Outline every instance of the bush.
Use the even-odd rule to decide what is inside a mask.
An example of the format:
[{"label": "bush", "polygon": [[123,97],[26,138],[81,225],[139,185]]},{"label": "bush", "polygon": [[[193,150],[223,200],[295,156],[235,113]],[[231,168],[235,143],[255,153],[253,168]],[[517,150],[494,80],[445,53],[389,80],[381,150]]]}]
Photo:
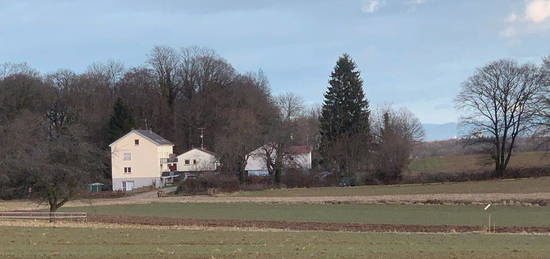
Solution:
[{"label": "bush", "polygon": [[212,175],[204,176],[203,179],[205,180],[207,188],[214,188],[222,192],[235,192],[239,190],[240,188],[238,179],[236,176],[230,175],[219,174],[217,175]]},{"label": "bush", "polygon": [[124,197],[129,195],[129,193],[122,191],[112,191],[92,192],[86,191],[80,194],[79,193],[79,198],[86,199],[100,199],[119,198]]},{"label": "bush", "polygon": [[195,178],[188,178],[187,180],[179,182],[176,193],[179,194],[195,195],[198,194],[206,194],[209,189],[215,189],[219,192],[234,192],[239,190],[239,184],[238,180],[236,176],[220,174],[214,174],[210,175],[206,175]]},{"label": "bush", "polygon": [[244,185],[241,186],[241,190],[254,191],[267,189],[273,187],[273,180],[272,176],[263,176],[253,175],[247,177]]},{"label": "bush", "polygon": [[282,182],[288,188],[310,187],[312,187],[314,182],[314,177],[310,174],[299,169],[289,169],[283,174],[281,183]]},{"label": "bush", "polygon": [[204,193],[207,191],[207,184],[205,179],[203,178],[188,178],[188,179],[179,183],[176,192],[178,194],[183,194],[194,195]]}]

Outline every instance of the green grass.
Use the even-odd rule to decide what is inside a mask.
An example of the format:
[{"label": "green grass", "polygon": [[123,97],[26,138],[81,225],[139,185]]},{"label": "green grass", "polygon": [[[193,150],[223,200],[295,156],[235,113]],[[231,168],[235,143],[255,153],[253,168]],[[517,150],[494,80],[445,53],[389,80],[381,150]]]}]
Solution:
[{"label": "green grass", "polygon": [[327,196],[361,196],[384,195],[421,194],[455,193],[455,194],[468,193],[529,193],[550,192],[550,177],[542,177],[538,178],[518,179],[497,180],[465,182],[422,184],[383,185],[376,185],[349,187],[331,187],[309,188],[277,189],[234,193],[229,195],[233,196],[252,197],[304,197]]},{"label": "green grass", "polygon": [[[485,170],[490,170],[494,167],[486,155],[463,155],[461,156],[429,157],[427,158],[413,160],[409,166],[409,170],[412,174],[423,173],[457,173]],[[513,155],[510,161],[509,168],[519,168],[542,167],[546,167],[550,166],[550,159],[547,153],[543,152],[518,152]]]},{"label": "green grass", "polygon": [[[303,222],[335,222],[346,223],[401,224],[440,225],[444,224],[459,225],[485,225],[489,214],[483,210],[483,206],[463,205],[459,206],[441,205],[377,205],[355,204],[278,204],[256,203],[152,203],[150,204],[118,205],[114,206],[98,206],[74,208],[66,208],[62,211],[86,211],[91,214],[106,215],[151,216],[203,219],[269,220]],[[493,223],[499,226],[550,226],[550,207],[493,206],[489,211],[492,215]]]},{"label": "green grass", "polygon": [[550,236],[519,235],[453,234],[364,233],[322,232],[245,232],[201,231],[140,229],[67,228],[59,227],[0,227],[0,257],[35,257],[124,258],[179,257],[192,258],[349,258],[385,258],[392,257],[409,258],[413,257],[434,258],[458,257],[463,258],[509,257],[522,258],[538,258],[547,257],[550,253]]}]

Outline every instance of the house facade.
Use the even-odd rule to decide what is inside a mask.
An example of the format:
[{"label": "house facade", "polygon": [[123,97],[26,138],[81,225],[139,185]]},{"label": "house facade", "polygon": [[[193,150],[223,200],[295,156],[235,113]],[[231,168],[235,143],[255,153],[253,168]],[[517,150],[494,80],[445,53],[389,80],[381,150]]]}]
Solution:
[{"label": "house facade", "polygon": [[210,151],[203,149],[198,148],[194,148],[178,156],[177,157],[177,170],[183,172],[209,172],[216,171],[219,164],[219,160],[217,155]]},{"label": "house facade", "polygon": [[[268,175],[268,170],[266,160],[266,152],[269,152],[272,159],[274,159],[276,155],[277,150],[273,146],[269,146],[269,143],[256,149],[249,153],[245,170],[249,175]],[[308,170],[311,169],[312,157],[310,148],[306,146],[289,146],[285,151],[285,155],[283,159],[283,164],[285,168],[306,169]]]},{"label": "house facade", "polygon": [[156,187],[164,186],[162,176],[162,172],[169,171],[176,168],[173,159],[173,150],[174,144],[153,132],[149,130],[133,130],[109,145],[111,150],[112,184],[113,191],[129,191],[136,188],[152,185]]}]

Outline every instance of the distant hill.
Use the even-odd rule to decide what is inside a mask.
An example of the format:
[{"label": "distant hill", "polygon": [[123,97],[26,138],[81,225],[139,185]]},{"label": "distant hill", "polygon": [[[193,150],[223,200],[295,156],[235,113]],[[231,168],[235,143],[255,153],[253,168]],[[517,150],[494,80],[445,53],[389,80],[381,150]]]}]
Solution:
[{"label": "distant hill", "polygon": [[458,136],[457,123],[446,123],[444,124],[423,124],[426,134],[424,141],[430,141],[445,140],[454,138]]}]

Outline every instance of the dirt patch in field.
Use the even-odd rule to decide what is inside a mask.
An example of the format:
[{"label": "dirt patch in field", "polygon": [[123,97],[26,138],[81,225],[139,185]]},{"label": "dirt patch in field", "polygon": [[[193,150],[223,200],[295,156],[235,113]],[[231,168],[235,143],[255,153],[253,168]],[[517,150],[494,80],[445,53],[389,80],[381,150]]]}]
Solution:
[{"label": "dirt patch in field", "polygon": [[[160,217],[140,216],[117,216],[91,215],[88,219],[89,222],[94,222],[112,224],[126,224],[156,226],[189,226],[212,227],[248,228],[263,229],[277,229],[307,231],[338,231],[361,232],[413,232],[436,233],[449,233],[478,232],[486,230],[484,226],[437,225],[416,225],[394,224],[368,224],[346,223],[303,222],[273,221],[249,220],[235,220],[191,219]],[[502,233],[550,233],[550,227],[531,227],[501,226],[496,228],[491,232]]]}]

